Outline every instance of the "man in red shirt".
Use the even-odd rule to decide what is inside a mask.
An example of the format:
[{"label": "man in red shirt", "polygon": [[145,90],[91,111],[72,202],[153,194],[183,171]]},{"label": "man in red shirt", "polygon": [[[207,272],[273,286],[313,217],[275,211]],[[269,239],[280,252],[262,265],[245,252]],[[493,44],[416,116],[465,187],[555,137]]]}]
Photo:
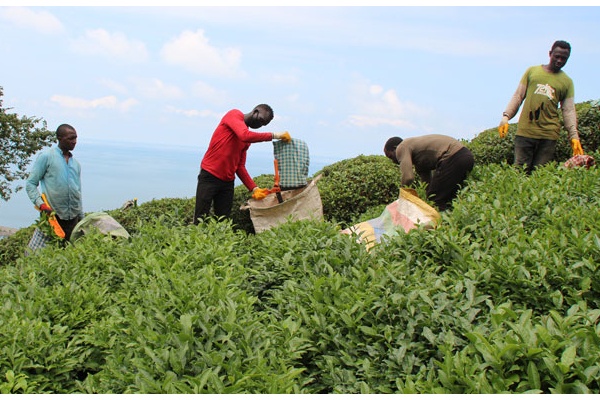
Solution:
[{"label": "man in red shirt", "polygon": [[291,138],[288,132],[273,133],[269,132],[253,132],[248,128],[257,129],[270,123],[274,116],[272,108],[266,104],[258,104],[251,112],[244,114],[239,110],[233,109],[226,113],[213,133],[209,146],[201,162],[197,185],[194,218],[194,225],[210,213],[211,206],[213,206],[215,216],[229,216],[233,205],[235,174],[239,177],[242,182],[252,193],[253,198],[258,199],[264,198],[266,189],[258,188],[245,167],[247,151],[251,143],[269,141],[279,139],[289,142]]}]

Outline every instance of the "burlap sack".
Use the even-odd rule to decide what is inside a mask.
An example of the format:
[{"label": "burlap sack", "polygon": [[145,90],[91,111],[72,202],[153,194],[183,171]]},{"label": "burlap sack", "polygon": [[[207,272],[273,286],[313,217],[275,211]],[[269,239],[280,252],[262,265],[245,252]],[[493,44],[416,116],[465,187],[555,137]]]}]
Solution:
[{"label": "burlap sack", "polygon": [[247,203],[241,206],[241,210],[249,210],[251,219],[256,233],[270,229],[287,221],[310,219],[322,220],[323,216],[323,210],[321,198],[316,184],[322,175],[318,175],[306,187],[298,189],[280,192],[283,202],[280,204],[276,193],[271,193],[261,200],[250,199]]}]

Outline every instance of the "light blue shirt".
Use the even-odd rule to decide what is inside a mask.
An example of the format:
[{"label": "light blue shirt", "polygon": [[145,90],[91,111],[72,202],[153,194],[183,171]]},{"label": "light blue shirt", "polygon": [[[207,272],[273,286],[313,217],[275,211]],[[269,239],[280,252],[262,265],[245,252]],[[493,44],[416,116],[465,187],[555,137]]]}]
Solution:
[{"label": "light blue shirt", "polygon": [[26,182],[26,189],[28,196],[35,206],[39,206],[44,203],[38,190],[38,184],[41,188],[41,192],[46,194],[47,200],[60,219],[65,220],[70,220],[79,217],[83,218],[84,214],[83,211],[81,189],[81,178],[80,180],[81,168],[79,162],[74,159],[72,154],[67,164],[61,149],[56,145],[40,153],[33,164],[32,169]]}]

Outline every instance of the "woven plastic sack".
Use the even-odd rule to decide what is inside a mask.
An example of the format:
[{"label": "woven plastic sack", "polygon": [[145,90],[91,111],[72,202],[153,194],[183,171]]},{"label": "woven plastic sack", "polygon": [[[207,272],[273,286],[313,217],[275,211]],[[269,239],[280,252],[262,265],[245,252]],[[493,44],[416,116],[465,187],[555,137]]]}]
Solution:
[{"label": "woven plastic sack", "polygon": [[96,229],[107,236],[116,237],[129,238],[130,236],[128,232],[111,216],[104,212],[95,212],[87,215],[75,226],[71,235],[71,241],[72,241],[86,234],[91,232],[91,230]]},{"label": "woven plastic sack", "polygon": [[245,204],[240,207],[241,210],[249,210],[251,219],[256,233],[270,229],[283,223],[289,221],[311,219],[321,220],[323,217],[323,210],[321,198],[316,184],[322,175],[318,175],[307,186],[303,188],[280,192],[283,202],[280,203],[276,193],[271,193],[261,200],[257,200],[251,199]]},{"label": "woven plastic sack", "polygon": [[341,232],[345,234],[357,234],[359,242],[365,244],[369,251],[376,243],[380,242],[383,236],[393,236],[398,235],[400,231],[407,232],[421,226],[432,228],[436,226],[440,218],[438,211],[419,198],[414,191],[401,188],[399,198],[392,203],[387,205],[385,209],[379,217],[365,221],[343,230]]}]

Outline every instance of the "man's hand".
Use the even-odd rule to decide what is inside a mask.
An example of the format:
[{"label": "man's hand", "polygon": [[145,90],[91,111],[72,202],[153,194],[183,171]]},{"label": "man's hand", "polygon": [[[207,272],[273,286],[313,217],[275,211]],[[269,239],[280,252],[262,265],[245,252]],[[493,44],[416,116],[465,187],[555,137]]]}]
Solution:
[{"label": "man's hand", "polygon": [[269,189],[263,188],[255,187],[252,192],[252,198],[256,200],[261,200],[265,198],[269,192]]},{"label": "man's hand", "polygon": [[276,133],[273,134],[273,138],[276,139],[282,140],[287,143],[288,143],[291,141],[291,137],[289,133],[286,131],[282,132]]},{"label": "man's hand", "polygon": [[39,207],[40,211],[42,211],[49,215],[53,212],[53,209],[51,207],[44,203],[42,203]]},{"label": "man's hand", "polygon": [[501,121],[498,127],[498,130],[500,138],[504,138],[506,135],[508,131],[508,122],[509,120],[507,116],[503,116]]},{"label": "man's hand", "polygon": [[580,141],[581,140],[575,139],[571,139],[571,145],[573,152],[573,156],[582,155],[584,154]]}]

